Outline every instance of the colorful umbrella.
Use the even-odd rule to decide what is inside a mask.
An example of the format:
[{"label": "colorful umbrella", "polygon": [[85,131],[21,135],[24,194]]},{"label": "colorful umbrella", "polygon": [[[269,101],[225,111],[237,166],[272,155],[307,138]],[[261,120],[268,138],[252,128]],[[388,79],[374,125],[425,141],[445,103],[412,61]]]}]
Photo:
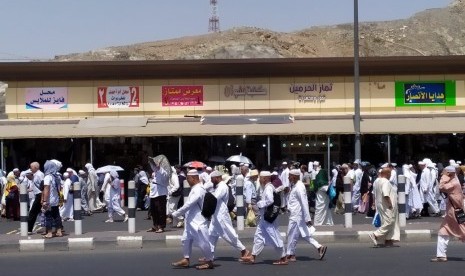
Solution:
[{"label": "colorful umbrella", "polygon": [[188,162],[183,165],[184,167],[200,169],[206,167],[206,164],[202,162],[198,161],[191,161],[189,162]]}]

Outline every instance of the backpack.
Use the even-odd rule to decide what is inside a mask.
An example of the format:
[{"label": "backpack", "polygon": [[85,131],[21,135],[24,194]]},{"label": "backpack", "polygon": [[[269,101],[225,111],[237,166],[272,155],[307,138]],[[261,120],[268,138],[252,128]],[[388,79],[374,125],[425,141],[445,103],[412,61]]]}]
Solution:
[{"label": "backpack", "polygon": [[210,220],[214,213],[215,213],[217,204],[217,199],[212,193],[208,192],[207,191],[204,197],[203,204],[201,212],[202,215],[209,220]]},{"label": "backpack", "polygon": [[273,223],[276,219],[278,217],[281,206],[281,196],[279,193],[275,192],[273,192],[273,204],[272,204],[267,207],[266,208],[264,215],[264,220],[270,223]]},{"label": "backpack", "polygon": [[232,195],[232,190],[230,186],[228,184],[228,189],[229,193],[228,194],[228,198],[227,207],[229,212],[232,212],[234,210],[235,206],[235,198],[233,194]]}]

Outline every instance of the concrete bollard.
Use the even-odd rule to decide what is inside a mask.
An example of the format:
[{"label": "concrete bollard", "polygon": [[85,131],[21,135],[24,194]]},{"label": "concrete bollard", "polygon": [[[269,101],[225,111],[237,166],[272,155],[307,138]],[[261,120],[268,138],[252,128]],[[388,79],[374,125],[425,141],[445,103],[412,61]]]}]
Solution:
[{"label": "concrete bollard", "polygon": [[75,182],[73,185],[73,207],[74,211],[73,214],[74,222],[75,234],[76,236],[81,235],[82,235],[82,216],[81,211],[82,213],[81,202],[81,191],[80,182]]},{"label": "concrete bollard", "polygon": [[124,207],[125,205],[125,189],[124,180],[122,179],[120,179],[120,186],[121,190],[120,197],[121,201],[120,204],[121,202],[121,207]]},{"label": "concrete bollard", "polygon": [[[184,203],[185,205],[188,200],[189,194],[191,190],[191,188],[187,180],[184,180],[182,186],[183,184],[183,196]],[[182,221],[184,220],[184,217],[179,217],[179,220]]]},{"label": "concrete bollard", "polygon": [[20,188],[20,233],[22,237],[24,237],[28,235],[28,198],[27,185],[24,181],[22,184],[21,182],[19,186]]},{"label": "concrete bollard", "polygon": [[348,178],[346,175],[343,179],[344,185],[344,200],[345,212],[344,216],[345,220],[345,227],[348,228],[352,228],[352,219],[353,213],[352,215],[353,210],[352,201],[352,181],[349,176]]},{"label": "concrete bollard", "polygon": [[245,222],[245,216],[244,197],[243,193],[244,183],[244,178],[241,174],[236,177],[236,190],[235,188],[236,194],[236,209],[237,215],[236,213],[237,225],[237,230],[244,230]]},{"label": "concrete bollard", "polygon": [[406,202],[405,189],[406,179],[404,175],[399,175],[398,178],[397,190],[398,194],[398,203],[399,223],[400,227],[405,227],[406,225]]},{"label": "concrete bollard", "polygon": [[129,181],[128,184],[128,218],[129,216],[128,223],[128,232],[131,233],[135,233],[136,231],[136,226],[135,228],[136,220],[136,209],[135,188],[135,182],[133,181]]}]

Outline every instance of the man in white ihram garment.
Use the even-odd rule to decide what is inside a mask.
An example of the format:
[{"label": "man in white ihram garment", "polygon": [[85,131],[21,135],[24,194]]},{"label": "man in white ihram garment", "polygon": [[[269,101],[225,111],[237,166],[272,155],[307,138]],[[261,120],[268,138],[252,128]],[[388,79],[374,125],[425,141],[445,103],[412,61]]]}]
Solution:
[{"label": "man in white ihram garment", "polygon": [[315,229],[312,225],[311,217],[308,206],[306,190],[305,186],[302,181],[299,180],[300,176],[300,170],[296,169],[290,171],[289,176],[289,180],[291,187],[288,204],[288,208],[290,212],[287,236],[287,261],[296,262],[296,256],[295,251],[298,240],[301,237],[316,248],[319,254],[319,259],[322,260],[326,253],[327,247],[318,243],[312,236]]},{"label": "man in white ihram garment", "polygon": [[176,268],[188,268],[192,251],[192,246],[194,242],[199,246],[205,259],[204,263],[196,267],[198,270],[209,269],[213,269],[213,257],[209,240],[208,225],[208,220],[201,214],[203,202],[206,192],[199,179],[199,175],[196,169],[188,171],[187,180],[191,188],[188,198],[184,205],[172,214],[174,218],[184,215],[185,226],[182,238],[183,258],[176,262],[172,263],[172,266]]},{"label": "man in white ihram garment", "polygon": [[254,235],[254,242],[252,254],[241,258],[242,262],[251,264],[255,263],[256,258],[262,251],[265,245],[272,245],[280,256],[280,259],[272,263],[275,265],[288,265],[283,241],[278,228],[277,219],[272,223],[267,222],[264,218],[265,209],[269,206],[273,204],[274,200],[273,194],[275,189],[271,182],[271,173],[268,171],[260,171],[260,184],[263,188],[263,192],[260,195],[260,200],[256,203],[260,211],[260,219]]},{"label": "man in white ihram garment", "polygon": [[63,196],[64,202],[63,206],[60,207],[60,217],[61,215],[63,221],[74,221],[73,216],[74,208],[73,210],[73,205],[74,201],[72,185],[70,177],[68,171],[63,174],[64,179],[63,188]]},{"label": "man in white ihram garment", "polygon": [[[223,182],[222,179],[222,174],[218,171],[214,171],[210,174],[212,183],[214,184],[214,190],[213,194],[217,199],[217,204],[215,212],[212,217],[209,228],[209,234],[212,254],[214,254],[217,242],[220,237],[236,249],[241,252],[241,258],[250,254],[250,253],[241,242],[232,224],[227,205],[229,197],[229,188],[227,184],[230,177],[229,175]],[[205,259],[201,259],[201,261],[206,261]]]}]

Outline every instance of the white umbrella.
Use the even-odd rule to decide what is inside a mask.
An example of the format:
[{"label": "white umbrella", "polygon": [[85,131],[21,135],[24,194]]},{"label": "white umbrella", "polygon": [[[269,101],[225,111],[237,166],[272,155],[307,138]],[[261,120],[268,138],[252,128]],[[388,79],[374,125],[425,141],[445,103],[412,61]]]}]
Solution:
[{"label": "white umbrella", "polygon": [[124,169],[122,167],[114,165],[107,165],[102,167],[101,167],[96,170],[96,173],[107,173],[113,170],[118,171],[124,171]]},{"label": "white umbrella", "polygon": [[245,156],[239,155],[232,155],[234,156],[230,156],[226,161],[228,162],[232,162],[248,164],[253,164],[251,160]]}]

